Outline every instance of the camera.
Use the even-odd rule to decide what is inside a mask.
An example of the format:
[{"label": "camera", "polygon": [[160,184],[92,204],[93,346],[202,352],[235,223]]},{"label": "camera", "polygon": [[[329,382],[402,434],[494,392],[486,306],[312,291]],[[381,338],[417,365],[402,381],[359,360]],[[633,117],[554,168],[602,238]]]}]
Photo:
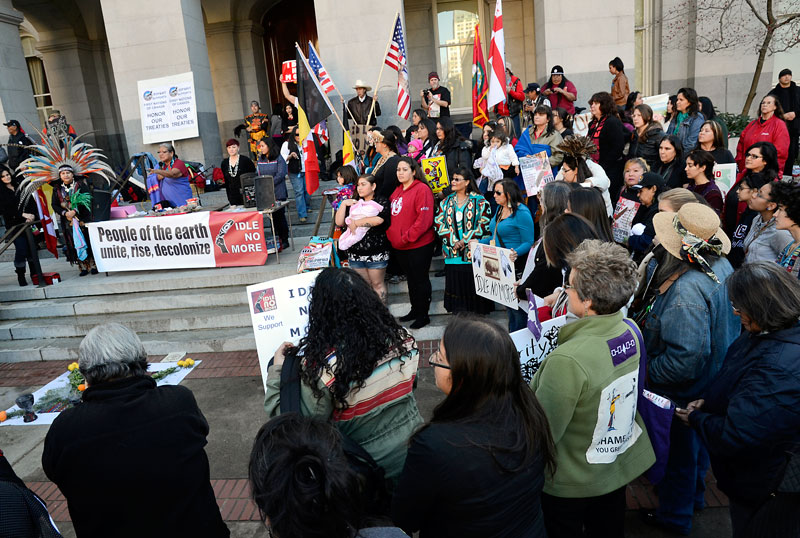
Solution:
[{"label": "camera", "polygon": [[431,93],[431,90],[427,88],[422,90],[425,97],[430,97]]}]

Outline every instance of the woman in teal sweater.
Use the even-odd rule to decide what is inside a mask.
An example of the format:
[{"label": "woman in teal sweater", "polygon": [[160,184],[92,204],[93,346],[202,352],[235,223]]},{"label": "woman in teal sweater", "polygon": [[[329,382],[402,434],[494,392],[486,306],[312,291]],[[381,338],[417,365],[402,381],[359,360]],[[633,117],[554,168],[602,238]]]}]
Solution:
[{"label": "woman in teal sweater", "polygon": [[[497,211],[489,224],[489,234],[481,239],[481,243],[488,244],[512,250],[511,259],[515,264],[515,270],[517,281],[521,276],[527,261],[527,256],[534,242],[534,224],[530,211],[523,201],[522,193],[516,183],[511,179],[504,179],[494,185],[494,198],[497,204]],[[526,327],[527,314],[522,310],[508,309],[509,333]]]},{"label": "woman in teal sweater", "polygon": [[643,381],[639,379],[639,363],[642,343],[624,319],[621,310],[636,289],[636,264],[629,259],[626,249],[618,245],[598,240],[586,240],[566,258],[571,270],[567,290],[569,312],[579,319],[562,327],[558,337],[558,347],[549,354],[531,381],[531,387],[545,411],[556,448],[557,471],[546,479],[542,504],[548,538],[584,536],[623,536],[626,504],[625,486],[655,463],[655,456],[644,424],[637,410],[637,397]]},{"label": "woman in teal sweater", "polygon": [[449,313],[468,312],[487,314],[493,310],[492,302],[476,295],[473,277],[469,245],[470,241],[480,239],[488,234],[490,209],[487,201],[480,193],[471,172],[463,165],[454,171],[451,182],[452,193],[441,202],[439,211],[434,220],[434,226],[442,241],[442,248],[445,260],[445,278],[444,307]]}]

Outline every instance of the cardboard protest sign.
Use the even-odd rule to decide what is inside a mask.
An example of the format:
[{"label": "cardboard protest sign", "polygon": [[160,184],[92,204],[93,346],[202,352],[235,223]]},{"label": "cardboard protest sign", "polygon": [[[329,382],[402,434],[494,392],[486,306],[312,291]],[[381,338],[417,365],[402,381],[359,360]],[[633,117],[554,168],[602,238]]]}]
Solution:
[{"label": "cardboard protest sign", "polygon": [[514,263],[510,260],[511,250],[483,244],[477,244],[471,249],[473,275],[476,293],[481,296],[513,309],[518,309],[518,301],[515,294],[514,285],[516,281]]},{"label": "cardboard protest sign", "polygon": [[355,123],[352,119],[346,119],[349,129],[350,138],[352,142],[354,151],[359,155],[364,155],[367,150],[369,145],[368,140],[369,126]]},{"label": "cardboard protest sign", "polygon": [[282,71],[280,77],[280,81],[286,83],[297,83],[296,60],[289,60],[283,62],[282,67]]},{"label": "cardboard protest sign", "polygon": [[523,378],[529,382],[549,353],[557,346],[559,329],[566,324],[567,316],[560,316],[541,323],[541,331],[539,339],[527,328],[511,333],[511,337],[519,353]]},{"label": "cardboard protest sign", "polygon": [[667,104],[669,97],[669,93],[658,94],[658,95],[643,97],[643,104],[650,106],[653,111],[654,117],[659,115],[662,117],[666,114],[667,108]]},{"label": "cardboard protest sign", "polygon": [[434,193],[439,193],[449,186],[449,178],[446,163],[445,156],[440,156],[422,159],[421,163],[424,176]]},{"label": "cardboard protest sign", "polygon": [[713,171],[715,182],[721,191],[724,199],[727,193],[736,181],[737,167],[736,163],[730,163],[726,164],[715,164]]},{"label": "cardboard protest sign", "polygon": [[630,235],[633,220],[641,204],[637,202],[624,198],[620,197],[617,203],[614,213],[614,220],[612,228],[615,242],[625,243]]},{"label": "cardboard protest sign", "polygon": [[256,284],[247,287],[247,298],[250,310],[263,382],[265,390],[268,366],[275,352],[283,342],[288,341],[296,345],[307,332],[309,319],[308,308],[313,286],[320,271],[313,271]]},{"label": "cardboard protest sign", "polygon": [[554,181],[554,178],[547,153],[543,151],[533,155],[522,157],[519,159],[521,171],[526,190],[528,196],[535,196],[543,186],[548,183]]},{"label": "cardboard protest sign", "polygon": [[573,132],[575,136],[587,136],[589,124],[592,120],[592,116],[590,112],[581,114],[575,115],[573,119]]}]

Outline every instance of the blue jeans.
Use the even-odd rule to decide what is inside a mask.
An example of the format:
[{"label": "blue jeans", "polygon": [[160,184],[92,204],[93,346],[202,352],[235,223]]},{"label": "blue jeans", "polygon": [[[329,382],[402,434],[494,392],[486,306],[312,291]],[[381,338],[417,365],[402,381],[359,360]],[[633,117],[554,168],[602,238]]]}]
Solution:
[{"label": "blue jeans", "polygon": [[288,174],[290,180],[295,194],[296,207],[299,218],[307,218],[308,212],[308,208],[311,203],[311,196],[306,192],[305,181],[305,174],[301,172],[296,174],[292,173]]},{"label": "blue jeans", "polygon": [[656,488],[659,501],[657,516],[660,520],[673,524],[687,531],[691,529],[694,510],[704,508],[705,476],[709,466],[709,458],[708,453],[700,438],[692,428],[685,426],[679,419],[674,419],[670,431],[670,451],[665,476]]},{"label": "blue jeans", "polygon": [[520,308],[516,310],[506,307],[507,311],[508,321],[508,329],[510,333],[520,330],[527,327],[527,314],[524,310]]}]

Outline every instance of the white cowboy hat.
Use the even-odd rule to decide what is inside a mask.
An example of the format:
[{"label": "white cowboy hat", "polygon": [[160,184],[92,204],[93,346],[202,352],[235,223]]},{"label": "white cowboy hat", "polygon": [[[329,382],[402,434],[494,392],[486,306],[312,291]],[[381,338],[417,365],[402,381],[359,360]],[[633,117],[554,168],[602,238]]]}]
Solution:
[{"label": "white cowboy hat", "polygon": [[372,87],[363,82],[361,79],[357,79],[353,87],[353,89],[363,88],[369,91],[373,88]]}]

